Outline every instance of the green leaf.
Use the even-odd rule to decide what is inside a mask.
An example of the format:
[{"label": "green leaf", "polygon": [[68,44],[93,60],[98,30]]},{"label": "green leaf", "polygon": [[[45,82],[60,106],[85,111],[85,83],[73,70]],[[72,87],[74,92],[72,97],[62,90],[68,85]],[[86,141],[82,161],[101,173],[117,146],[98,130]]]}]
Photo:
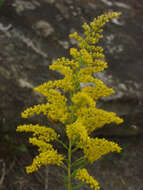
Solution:
[{"label": "green leaf", "polygon": [[79,188],[85,184],[85,182],[83,182],[77,185],[72,187],[72,190],[74,189],[78,189]]},{"label": "green leaf", "polygon": [[79,160],[75,161],[72,165],[73,166],[78,166],[85,163],[85,160],[80,160],[78,161]]},{"label": "green leaf", "polygon": [[19,146],[18,145],[18,150],[22,152],[28,152],[28,151],[27,147],[23,144]]},{"label": "green leaf", "polygon": [[71,176],[73,179],[76,175],[76,173],[78,169],[76,169],[72,172]]}]

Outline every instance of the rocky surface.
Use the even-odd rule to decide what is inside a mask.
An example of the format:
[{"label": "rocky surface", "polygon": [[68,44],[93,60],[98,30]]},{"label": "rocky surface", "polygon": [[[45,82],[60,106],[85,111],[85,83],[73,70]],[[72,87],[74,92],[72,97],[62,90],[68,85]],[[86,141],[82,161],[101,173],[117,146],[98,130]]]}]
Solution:
[{"label": "rocky surface", "polygon": [[[0,115],[1,133],[5,132],[14,131],[17,124],[23,122],[20,118],[20,113],[26,108],[42,101],[42,97],[33,93],[33,87],[49,80],[57,79],[61,76],[54,72],[51,72],[48,68],[52,61],[58,57],[69,55],[68,51],[70,47],[76,45],[76,41],[68,39],[68,34],[75,31],[81,32],[81,25],[85,22],[89,22],[95,17],[107,11],[120,11],[122,16],[118,19],[114,19],[105,27],[104,38],[102,44],[105,48],[106,59],[109,63],[109,69],[103,73],[99,73],[98,77],[102,79],[107,84],[116,90],[116,94],[101,101],[98,105],[108,110],[114,111],[126,120],[121,127],[113,127],[98,131],[98,135],[111,136],[124,136],[141,135],[142,131],[143,121],[142,117],[143,113],[143,63],[143,56],[142,52],[143,46],[143,29],[142,25],[143,21],[143,15],[142,11],[143,3],[140,1],[125,1],[105,0],[98,1],[96,0],[55,0],[6,0],[0,10],[0,101]],[[122,184],[124,182],[116,177],[116,172],[112,171],[114,176],[110,179],[108,175],[109,184],[103,184],[104,189],[118,189],[141,190],[141,174],[137,175],[135,184],[132,180],[134,173],[132,175],[126,187],[119,186],[118,183]],[[138,154],[143,157],[139,149],[133,158],[137,159]],[[102,171],[104,175],[103,180],[105,180],[106,174],[109,175],[107,171]],[[130,173],[130,166],[127,166],[128,173]],[[104,170],[101,163],[99,169]],[[133,167],[135,172],[138,167]],[[107,170],[110,168],[110,164],[108,164]],[[132,150],[134,152],[135,145]],[[114,184],[114,186],[108,185]]]},{"label": "rocky surface", "polygon": [[125,4],[122,2],[103,0],[99,2],[94,0],[85,1],[75,0],[77,1],[70,0],[66,1],[62,0],[56,1],[52,0],[30,1],[14,0],[12,1],[5,1],[0,10],[0,38],[1,42],[0,47],[1,50],[0,55],[1,66],[0,64],[0,90],[1,94],[0,117],[1,123],[7,127],[16,123],[19,118],[20,112],[26,107],[40,101],[32,91],[33,87],[49,80],[57,79],[60,76],[48,70],[48,67],[55,58],[62,56],[68,56],[68,51],[71,46],[76,45],[76,41],[68,39],[68,34],[75,31],[81,32],[81,24],[84,22],[89,22],[95,17],[107,11],[120,11],[121,15],[120,19],[113,19],[112,22],[105,27],[105,37],[102,43],[105,48],[105,52],[107,60],[109,63],[109,69],[105,72],[98,75],[107,84],[115,88],[116,94],[104,100],[104,107],[108,109],[116,112],[127,119],[127,124],[134,116],[134,119],[129,126],[129,131],[134,130],[130,125],[135,125],[140,134],[140,127],[143,123],[136,119],[137,116],[142,114],[142,101],[143,95],[142,72],[143,68],[142,59],[142,43],[138,43],[142,41],[142,19],[134,10],[134,4]]}]

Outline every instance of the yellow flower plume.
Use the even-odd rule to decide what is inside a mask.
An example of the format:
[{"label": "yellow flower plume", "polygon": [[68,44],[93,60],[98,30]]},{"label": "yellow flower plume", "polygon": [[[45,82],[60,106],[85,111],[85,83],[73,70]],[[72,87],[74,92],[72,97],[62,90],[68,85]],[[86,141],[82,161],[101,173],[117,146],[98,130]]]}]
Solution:
[{"label": "yellow flower plume", "polygon": [[[39,104],[29,108],[22,112],[21,116],[24,118],[42,114],[48,118],[48,119],[62,123],[65,127],[64,129],[68,139],[69,144],[67,145],[61,140],[55,130],[46,126],[34,125],[33,124],[21,125],[17,127],[17,132],[32,132],[32,137],[28,139],[31,144],[38,147],[39,154],[33,160],[32,164],[26,167],[27,174],[38,170],[42,165],[54,164],[63,167],[67,169],[68,179],[68,190],[71,190],[71,178],[72,162],[71,153],[75,152],[78,148],[83,151],[83,159],[74,162],[78,165],[84,161],[92,163],[104,155],[110,152],[120,152],[121,150],[119,145],[111,141],[105,139],[91,138],[91,133],[97,129],[103,127],[104,125],[114,123],[119,124],[124,121],[114,113],[102,110],[98,108],[97,101],[101,98],[114,94],[114,90],[106,86],[103,81],[97,78],[99,72],[101,72],[108,67],[108,63],[104,59],[103,48],[98,45],[99,40],[103,38],[103,27],[110,19],[118,17],[120,13],[113,12],[104,14],[96,18],[90,24],[84,23],[83,26],[84,34],[80,35],[76,32],[70,34],[70,38],[77,40],[78,46],[77,48],[71,48],[69,53],[72,59],[70,59],[63,57],[57,59],[48,67],[52,70],[61,73],[63,78],[58,80],[46,82],[33,89],[34,91],[44,95],[46,104]],[[90,176],[85,168],[81,169],[80,167],[76,171],[75,178],[80,180],[84,183],[88,184],[95,190],[99,190],[99,183],[91,176]],[[63,145],[66,150],[68,149],[67,158],[54,149],[55,145],[51,144],[55,141]]]},{"label": "yellow flower plume", "polygon": [[88,171],[84,168],[83,169],[79,169],[77,170],[75,178],[91,186],[90,187],[90,188],[95,190],[99,190],[100,189],[98,181],[96,181],[93,177],[89,175]]},{"label": "yellow flower plume", "polygon": [[41,153],[33,159],[33,161],[32,165],[26,167],[26,171],[28,174],[38,170],[41,166],[51,164],[51,165],[55,165],[62,166],[63,164],[64,156],[60,154],[58,154],[56,150],[52,149]]}]

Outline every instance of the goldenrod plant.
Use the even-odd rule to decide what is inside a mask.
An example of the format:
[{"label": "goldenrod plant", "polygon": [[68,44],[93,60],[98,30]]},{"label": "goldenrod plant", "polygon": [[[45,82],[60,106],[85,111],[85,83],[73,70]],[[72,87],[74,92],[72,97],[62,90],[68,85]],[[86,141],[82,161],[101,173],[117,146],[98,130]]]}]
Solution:
[{"label": "goldenrod plant", "polygon": [[[43,126],[30,124],[21,125],[16,128],[18,132],[33,132],[33,137],[28,139],[30,143],[37,146],[39,154],[33,159],[33,163],[25,168],[28,174],[37,171],[42,165],[56,165],[62,167],[66,172],[66,176],[64,177],[65,189],[68,190],[78,189],[81,185],[88,184],[92,189],[99,190],[99,183],[87,171],[86,166],[93,163],[104,155],[110,152],[121,152],[121,147],[114,142],[101,138],[96,137],[96,138],[91,137],[92,132],[93,132],[107,124],[114,123],[119,124],[124,121],[114,113],[105,111],[96,106],[98,99],[108,96],[114,93],[113,89],[108,87],[99,79],[93,75],[107,68],[107,64],[104,60],[103,48],[98,45],[99,40],[103,38],[102,31],[103,33],[103,26],[111,19],[118,17],[121,13],[114,12],[106,13],[96,18],[89,24],[85,23],[82,27],[85,33],[81,36],[76,32],[70,35],[69,37],[77,40],[77,48],[71,48],[70,51],[71,59],[65,58],[66,57],[59,58],[49,67],[51,70],[60,72],[65,77],[62,79],[53,81],[49,81],[35,88],[35,91],[42,94],[46,99],[46,103],[36,105],[25,110],[22,114],[22,118],[27,118],[32,116],[42,114],[51,120],[64,125],[64,132],[68,139],[68,144],[64,140],[54,129],[47,126]],[[63,148],[67,154],[64,154],[53,148],[54,142],[62,144]],[[82,151],[82,157],[76,158],[72,156],[78,151]],[[78,179],[81,183],[76,186]]]}]

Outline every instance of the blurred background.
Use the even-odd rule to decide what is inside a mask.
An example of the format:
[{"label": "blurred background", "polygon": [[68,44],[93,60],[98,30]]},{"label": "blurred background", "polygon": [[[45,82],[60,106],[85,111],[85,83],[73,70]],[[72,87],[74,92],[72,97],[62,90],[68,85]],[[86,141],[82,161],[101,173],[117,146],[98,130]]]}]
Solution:
[{"label": "blurred background", "polygon": [[[89,166],[90,173],[99,181],[102,190],[143,190],[143,153],[142,149],[143,143],[143,47],[143,1],[139,0],[41,0],[5,0],[0,8],[0,190],[63,190],[62,178],[63,176],[62,171],[56,167],[42,168],[37,172],[31,175],[26,175],[24,167],[31,164],[32,158],[36,153],[36,149],[29,145],[27,139],[27,134],[23,135],[15,132],[17,125],[30,122],[38,122],[42,123],[49,122],[42,118],[33,118],[29,120],[20,119],[21,112],[26,108],[35,104],[41,103],[44,99],[40,95],[33,92],[33,88],[38,85],[49,80],[59,79],[61,77],[58,73],[50,71],[48,67],[56,58],[64,56],[69,57],[69,47],[76,46],[77,42],[68,37],[69,33],[77,32],[82,33],[81,25],[85,22],[89,23],[96,17],[106,12],[113,11],[121,12],[120,18],[114,19],[104,27],[104,38],[101,43],[105,50],[106,60],[109,64],[109,68],[105,72],[99,73],[97,77],[103,80],[109,87],[113,87],[116,91],[116,94],[100,101],[98,106],[110,111],[116,112],[120,117],[124,118],[124,123],[119,126],[106,126],[92,135],[106,138],[118,142],[123,149],[122,154],[110,154],[97,161],[93,166]],[[90,187],[85,187],[81,190],[86,190]]]}]

